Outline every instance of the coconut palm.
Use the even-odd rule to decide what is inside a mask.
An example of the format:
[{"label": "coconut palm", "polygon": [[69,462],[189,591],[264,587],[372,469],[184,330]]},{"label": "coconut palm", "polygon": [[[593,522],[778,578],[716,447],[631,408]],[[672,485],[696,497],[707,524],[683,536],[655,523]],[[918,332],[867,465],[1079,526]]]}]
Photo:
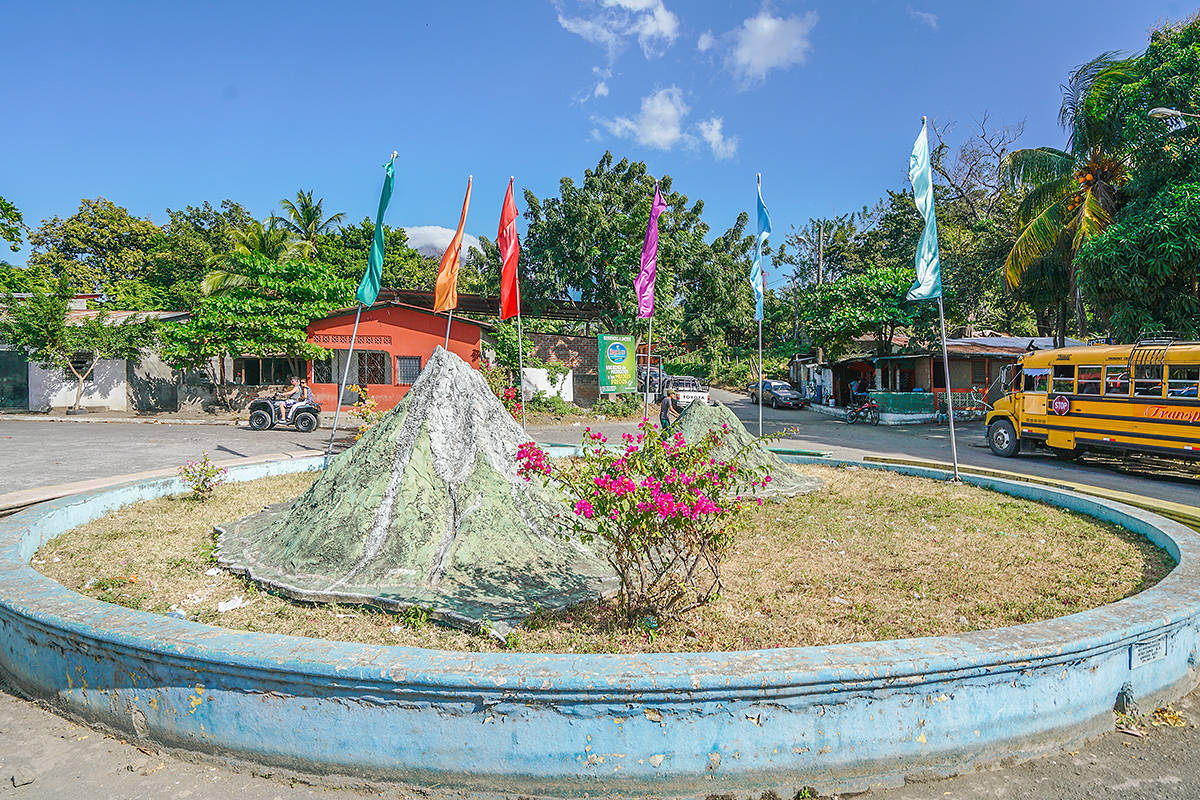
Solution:
[{"label": "coconut palm", "polygon": [[313,199],[313,191],[298,191],[294,202],[285,198],[281,201],[287,217],[273,217],[282,228],[293,235],[299,247],[303,248],[310,259],[315,257],[319,236],[331,232],[344,218],[344,213],[337,213],[325,218],[323,208],[323,199]]},{"label": "coconut palm", "polygon": [[[233,233],[233,255],[248,255],[257,254],[277,262],[299,257],[306,253],[308,249],[295,241],[290,231],[278,224],[278,218],[274,214],[262,222],[255,220]],[[200,291],[205,297],[235,288],[250,285],[251,281],[248,277],[219,266],[205,275],[200,284]],[[210,265],[229,264],[229,255],[221,254],[210,258]]]},{"label": "coconut palm", "polygon": [[1063,266],[1070,276],[1069,293],[1074,296],[1079,335],[1086,336],[1087,324],[1072,263],[1082,244],[1110,225],[1117,206],[1117,190],[1129,181],[1128,152],[1111,117],[1100,118],[1088,113],[1089,99],[1114,91],[1126,77],[1125,63],[1109,52],[1073,70],[1066,85],[1062,86],[1063,100],[1058,121],[1069,133],[1069,150],[1043,147],[1013,151],[1006,159],[1003,171],[1010,189],[1025,192],[1017,213],[1020,232],[1004,264],[1008,287],[1018,290],[1032,267],[1056,256],[1064,260]]}]

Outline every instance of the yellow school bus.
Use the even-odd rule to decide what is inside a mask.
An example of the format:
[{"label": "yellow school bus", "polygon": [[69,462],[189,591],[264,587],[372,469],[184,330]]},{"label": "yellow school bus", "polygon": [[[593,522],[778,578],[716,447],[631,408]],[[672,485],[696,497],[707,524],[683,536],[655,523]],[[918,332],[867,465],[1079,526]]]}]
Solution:
[{"label": "yellow school bus", "polygon": [[1137,452],[1200,459],[1200,342],[1182,342],[1167,337],[1143,338],[1133,345],[1088,346],[1029,352],[1000,376],[1005,392],[986,417],[988,445],[995,454],[1008,457],[1043,446],[1062,457],[1073,458],[1090,449],[1125,454]]}]

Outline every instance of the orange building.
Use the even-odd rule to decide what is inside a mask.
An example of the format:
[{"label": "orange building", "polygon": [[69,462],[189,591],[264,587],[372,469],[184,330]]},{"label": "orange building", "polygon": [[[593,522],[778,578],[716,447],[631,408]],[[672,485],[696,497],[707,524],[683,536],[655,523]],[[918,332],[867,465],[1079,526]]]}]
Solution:
[{"label": "orange building", "polygon": [[[403,398],[436,347],[445,343],[447,316],[411,305],[388,300],[364,309],[359,322],[347,384],[364,385],[382,409],[390,409]],[[309,362],[308,372],[314,395],[325,411],[333,411],[337,390],[347,363],[347,357],[355,320],[355,309],[348,309],[309,323],[307,341],[332,350],[334,355],[329,360]],[[448,349],[477,368],[481,366],[483,334],[488,325],[456,316],[451,323]],[[344,407],[352,404],[357,397],[348,393],[342,398]]]}]

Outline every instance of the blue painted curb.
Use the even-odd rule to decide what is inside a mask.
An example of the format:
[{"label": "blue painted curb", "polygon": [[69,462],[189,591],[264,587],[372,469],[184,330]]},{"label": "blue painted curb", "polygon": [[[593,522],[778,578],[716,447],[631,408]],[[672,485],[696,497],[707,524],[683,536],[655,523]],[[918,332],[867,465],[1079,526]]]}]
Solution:
[{"label": "blue painted curb", "polygon": [[[466,653],[377,646],[232,631],[122,608],[79,596],[29,568],[28,560],[44,540],[129,503],[184,490],[177,478],[145,481],[53,501],[0,520],[0,667],[19,689],[86,720],[159,744],[291,768],[487,793],[677,795],[774,790],[787,797],[805,785],[829,791],[858,791],[920,773],[939,776],[1066,746],[1111,727],[1112,702],[1126,683],[1144,707],[1180,697],[1196,683],[1195,667],[1200,603],[1200,535],[1179,524],[1128,506],[1022,483],[965,475],[969,483],[1095,515],[1147,536],[1176,557],[1177,568],[1157,586],[1119,603],[1047,622],[948,637],[742,652],[629,655]],[[230,479],[241,480],[320,467],[320,457],[230,468]],[[855,464],[938,479],[946,473],[926,468]],[[787,461],[830,464],[829,459],[783,456]]]}]

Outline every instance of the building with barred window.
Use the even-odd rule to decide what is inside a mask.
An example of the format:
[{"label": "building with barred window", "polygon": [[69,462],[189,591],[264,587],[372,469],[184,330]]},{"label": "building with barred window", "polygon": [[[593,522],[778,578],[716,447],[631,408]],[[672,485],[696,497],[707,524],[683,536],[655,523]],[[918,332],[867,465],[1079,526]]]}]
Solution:
[{"label": "building with barred window", "polygon": [[[391,408],[402,399],[437,346],[446,344],[447,316],[422,307],[387,300],[363,309],[351,355],[350,344],[355,322],[355,309],[349,308],[309,323],[307,342],[332,350],[330,359],[308,362],[308,375],[316,399],[326,410],[333,411],[339,384],[349,361],[348,385],[358,385],[365,388],[382,410]],[[450,323],[448,349],[476,368],[482,365],[485,334],[492,326],[456,315]],[[347,391],[342,400],[344,406],[352,405],[358,395]]]}]

